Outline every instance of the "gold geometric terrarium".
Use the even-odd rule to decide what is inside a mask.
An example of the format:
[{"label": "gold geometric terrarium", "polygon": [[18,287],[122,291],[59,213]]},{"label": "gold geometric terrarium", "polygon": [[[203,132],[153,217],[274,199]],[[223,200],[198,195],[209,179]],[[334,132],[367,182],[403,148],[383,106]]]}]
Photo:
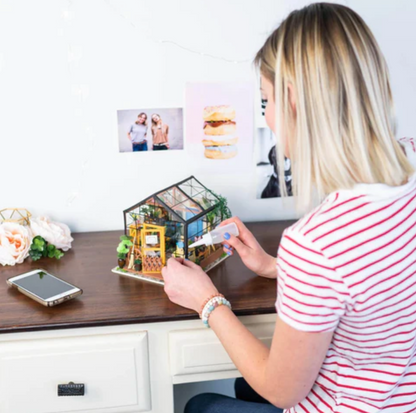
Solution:
[{"label": "gold geometric terrarium", "polygon": [[4,222],[11,222],[16,223],[22,225],[30,225],[30,217],[32,216],[30,212],[26,209],[22,208],[6,208],[1,210],[0,211],[0,224]]}]

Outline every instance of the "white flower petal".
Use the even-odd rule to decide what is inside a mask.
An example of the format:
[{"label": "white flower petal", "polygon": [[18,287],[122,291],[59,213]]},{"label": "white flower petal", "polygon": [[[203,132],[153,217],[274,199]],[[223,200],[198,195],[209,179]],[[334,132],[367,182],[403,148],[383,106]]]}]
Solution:
[{"label": "white flower petal", "polygon": [[29,251],[32,240],[32,235],[30,230],[26,227],[15,223],[6,222],[0,225],[0,264],[5,265],[14,265],[17,263],[22,263],[29,254]]},{"label": "white flower petal", "polygon": [[31,218],[31,225],[32,231],[34,236],[40,236],[44,238],[47,242],[64,251],[68,251],[71,247],[71,244],[73,240],[69,227],[65,224],[56,222],[52,222],[48,217],[44,217]]}]

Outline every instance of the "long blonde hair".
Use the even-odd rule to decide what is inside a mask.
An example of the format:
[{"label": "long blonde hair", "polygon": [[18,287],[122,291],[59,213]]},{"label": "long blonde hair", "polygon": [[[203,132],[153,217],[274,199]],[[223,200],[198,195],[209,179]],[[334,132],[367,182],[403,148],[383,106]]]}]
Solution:
[{"label": "long blonde hair", "polygon": [[[141,112],[140,114],[139,112],[138,118],[139,118],[143,115],[145,115],[146,118],[143,124],[146,126],[148,125],[147,120],[147,114],[143,112]],[[138,123],[138,120],[136,120],[136,123]]]},{"label": "long blonde hair", "polygon": [[[162,121],[160,115],[156,113],[153,113],[151,117],[152,123],[152,128],[157,126],[158,122],[161,122]],[[155,122],[153,118],[154,116],[158,116],[159,117],[159,121],[157,122]]]},{"label": "long blonde hair", "polygon": [[[387,65],[383,55],[370,29],[358,14],[346,6],[329,3],[315,3],[301,9],[293,11],[270,36],[256,55],[255,62],[263,76],[273,84],[276,109],[276,135],[282,126],[293,132],[287,142],[292,166],[294,194],[298,196],[298,205],[301,209],[310,208],[314,187],[321,199],[327,194],[336,190],[352,188],[357,183],[382,183],[393,186],[402,185],[414,171],[396,139],[396,121]],[[278,137],[277,148],[280,182],[284,182],[283,140]],[[289,104],[288,87],[290,82],[293,86],[296,104],[296,115]],[[285,184],[281,191],[285,193]]]}]

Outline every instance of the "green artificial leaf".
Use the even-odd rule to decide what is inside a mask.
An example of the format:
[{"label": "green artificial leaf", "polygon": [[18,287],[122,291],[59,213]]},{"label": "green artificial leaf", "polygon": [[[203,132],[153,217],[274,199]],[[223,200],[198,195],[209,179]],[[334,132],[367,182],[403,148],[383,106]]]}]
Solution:
[{"label": "green artificial leaf", "polygon": [[121,241],[130,241],[132,237],[126,235],[122,235],[120,238]]},{"label": "green artificial leaf", "polygon": [[122,244],[118,246],[117,251],[119,253],[123,254],[127,254],[129,250],[124,244]]},{"label": "green artificial leaf", "polygon": [[[47,256],[50,258],[54,258],[55,256],[56,248],[53,246],[49,245],[48,247],[48,251]],[[53,247],[54,248],[49,248],[49,247]]]},{"label": "green artificial leaf", "polygon": [[54,255],[57,260],[58,258],[58,260],[64,256],[64,253],[61,251],[57,249],[55,249],[55,253]]},{"label": "green artificial leaf", "polygon": [[129,240],[122,240],[119,244],[117,248],[117,252],[127,254],[129,250],[129,246],[130,247],[134,244]]},{"label": "green artificial leaf", "polygon": [[39,260],[42,256],[42,253],[38,251],[34,250],[30,250],[29,253],[30,258],[34,261],[35,261]]},{"label": "green artificial leaf", "polygon": [[31,248],[32,250],[43,251],[46,245],[47,244],[45,239],[40,236],[36,236],[33,240],[31,246]]},{"label": "green artificial leaf", "polygon": [[64,254],[63,252],[59,250],[53,245],[48,243],[44,238],[40,236],[36,236],[32,241],[31,247],[29,253],[29,255],[33,261],[39,260],[40,258],[44,257],[60,259]]}]

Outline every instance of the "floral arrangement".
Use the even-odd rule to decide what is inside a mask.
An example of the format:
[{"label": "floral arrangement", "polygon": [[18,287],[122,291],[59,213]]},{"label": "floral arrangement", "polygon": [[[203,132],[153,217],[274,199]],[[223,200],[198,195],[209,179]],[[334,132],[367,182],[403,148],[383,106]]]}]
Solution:
[{"label": "floral arrangement", "polygon": [[71,244],[73,240],[69,227],[62,223],[54,222],[46,217],[30,218],[30,226],[15,222],[7,222],[0,223],[0,264],[4,266],[8,265],[12,266],[23,262],[29,255],[33,261],[45,257],[60,259],[64,255],[62,251],[67,251],[71,248]]}]

